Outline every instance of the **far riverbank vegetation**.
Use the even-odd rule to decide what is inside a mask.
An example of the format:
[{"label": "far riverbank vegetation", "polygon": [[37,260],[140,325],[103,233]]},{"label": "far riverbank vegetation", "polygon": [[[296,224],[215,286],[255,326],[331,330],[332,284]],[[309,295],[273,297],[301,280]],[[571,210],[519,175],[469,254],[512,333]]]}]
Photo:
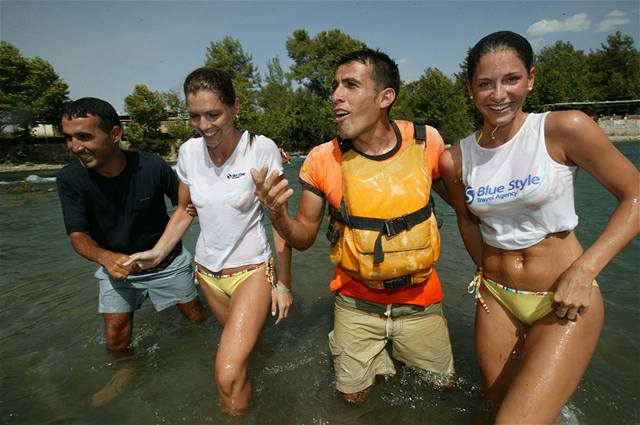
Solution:
[{"label": "far riverbank vegetation", "polygon": [[[312,37],[305,29],[298,29],[285,41],[287,53],[293,64],[286,70],[282,68],[278,56],[268,60],[266,73],[261,74],[239,41],[231,37],[210,42],[203,60],[204,65],[223,68],[232,74],[242,105],[237,125],[269,136],[289,153],[305,153],[315,145],[333,138],[336,133],[331,111],[330,99],[334,62],[347,52],[364,47],[376,48],[337,29],[323,31]],[[538,72],[535,89],[529,97],[526,109],[530,111],[546,111],[551,104],[627,100],[640,100],[640,54],[631,36],[616,32],[609,35],[599,49],[588,52],[575,49],[570,42],[559,41],[536,52],[535,62]],[[56,128],[61,105],[68,100],[69,88],[48,62],[40,58],[25,58],[11,43],[0,41],[0,143],[22,143],[34,135],[34,128],[47,123]],[[466,62],[462,62],[458,73],[450,77],[434,67],[428,67],[416,81],[403,81],[392,115],[397,118],[423,121],[439,129],[447,143],[455,142],[478,126],[481,121],[465,93]],[[125,125],[125,139],[132,148],[166,154],[175,153],[177,147],[194,134],[188,124],[183,95],[178,91],[157,91],[140,82],[124,100],[127,116],[123,117]],[[625,115],[640,115],[638,102],[621,112]],[[584,110],[595,117],[602,111]],[[461,59],[467,52],[460,52]]]}]

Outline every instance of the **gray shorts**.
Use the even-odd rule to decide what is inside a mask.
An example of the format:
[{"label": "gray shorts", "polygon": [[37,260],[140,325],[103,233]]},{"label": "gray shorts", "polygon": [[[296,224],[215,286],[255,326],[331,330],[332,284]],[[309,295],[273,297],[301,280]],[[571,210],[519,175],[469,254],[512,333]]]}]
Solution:
[{"label": "gray shorts", "polygon": [[99,281],[99,313],[128,313],[139,309],[148,296],[156,310],[160,311],[174,305],[186,303],[196,298],[198,293],[194,283],[193,256],[183,247],[181,251],[171,263],[161,270],[157,270],[132,274],[125,280],[117,280],[111,277],[102,266],[93,274]]}]

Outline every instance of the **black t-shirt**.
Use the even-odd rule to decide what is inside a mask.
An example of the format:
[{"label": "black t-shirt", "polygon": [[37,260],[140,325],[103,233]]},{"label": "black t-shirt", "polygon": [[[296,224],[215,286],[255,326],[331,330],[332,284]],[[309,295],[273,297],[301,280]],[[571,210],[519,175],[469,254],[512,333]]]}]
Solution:
[{"label": "black t-shirt", "polygon": [[92,170],[86,169],[77,161],[65,166],[57,176],[57,185],[67,234],[80,231],[88,231],[91,236],[102,248],[127,254],[151,249],[160,237],[169,219],[167,212],[164,195],[168,196],[175,207],[178,200],[178,182],[176,174],[166,162],[158,155],[141,152],[124,151],[127,162],[125,168],[118,176],[107,178]]}]

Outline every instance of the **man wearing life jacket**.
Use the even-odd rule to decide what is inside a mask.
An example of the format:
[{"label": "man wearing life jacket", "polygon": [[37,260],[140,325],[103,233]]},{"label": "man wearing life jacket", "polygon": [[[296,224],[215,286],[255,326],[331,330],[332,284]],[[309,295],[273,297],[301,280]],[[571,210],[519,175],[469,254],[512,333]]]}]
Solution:
[{"label": "man wearing life jacket", "polygon": [[[303,251],[313,244],[322,221],[325,203],[329,203],[330,222],[327,235],[332,245],[330,259],[337,266],[329,288],[336,294],[334,330],[328,335],[333,356],[337,388],[348,403],[363,402],[374,385],[376,375],[395,375],[395,368],[385,346],[391,340],[393,358],[434,375],[436,381],[448,385],[454,373],[453,358],[447,324],[441,306],[442,290],[434,265],[440,253],[440,241],[430,193],[433,179],[439,179],[438,159],[444,148],[442,138],[434,128],[405,121],[390,121],[389,112],[399,92],[400,80],[397,64],[382,52],[366,49],[345,55],[338,63],[333,84],[332,105],[340,136],[312,149],[299,172],[303,189],[296,217],[288,216],[287,201],[293,193],[283,178],[265,169],[252,171],[259,198],[268,211],[273,225],[291,246]],[[432,185],[440,194],[441,184],[437,182]]]}]

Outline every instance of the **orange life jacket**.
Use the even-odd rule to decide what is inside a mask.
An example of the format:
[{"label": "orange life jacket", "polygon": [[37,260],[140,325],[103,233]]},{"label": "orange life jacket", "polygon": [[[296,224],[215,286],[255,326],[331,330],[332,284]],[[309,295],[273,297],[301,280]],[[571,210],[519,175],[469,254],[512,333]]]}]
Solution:
[{"label": "orange life jacket", "polygon": [[432,200],[430,196],[431,176],[424,162],[424,152],[426,141],[425,125],[414,125],[410,122],[397,121],[403,140],[410,139],[410,147],[388,160],[376,161],[365,157],[350,149],[347,141],[341,141],[342,153],[343,194],[340,210],[329,205],[330,224],[327,235],[332,244],[330,260],[352,277],[372,288],[392,290],[405,285],[423,283],[431,273],[440,253],[440,238]]}]

